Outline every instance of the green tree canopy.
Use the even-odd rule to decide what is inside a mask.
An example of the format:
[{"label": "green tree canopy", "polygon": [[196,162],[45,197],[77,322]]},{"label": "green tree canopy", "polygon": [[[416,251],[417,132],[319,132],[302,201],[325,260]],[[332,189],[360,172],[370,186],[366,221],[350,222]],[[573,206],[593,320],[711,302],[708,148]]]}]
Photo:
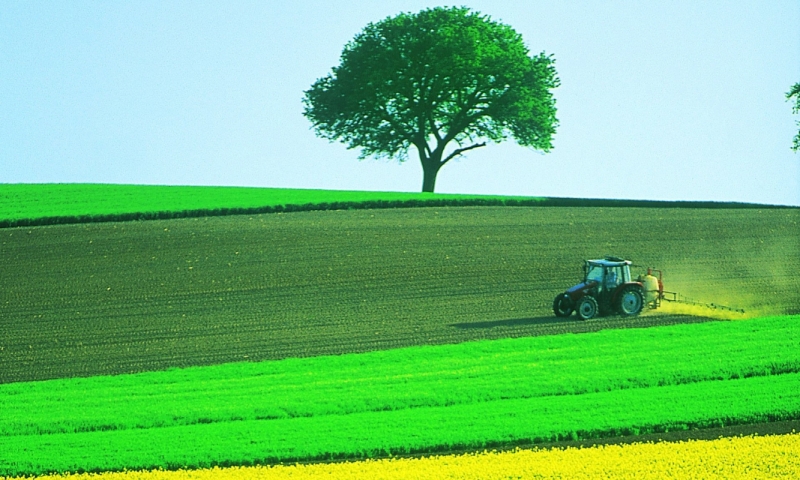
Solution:
[{"label": "green tree canopy", "polygon": [[[800,83],[796,83],[791,87],[790,91],[786,95],[788,101],[794,98],[795,102],[792,108],[793,113],[796,114],[800,113]],[[791,148],[795,151],[800,150],[800,129],[796,135],[793,140],[793,145]],[[800,128],[800,120],[797,124]]]},{"label": "green tree canopy", "polygon": [[[360,158],[383,157],[404,161],[411,146],[416,147],[423,169],[423,192],[433,192],[437,173],[448,161],[469,150],[485,146],[484,138],[496,143],[513,136],[518,144],[548,152],[552,147],[552,139],[557,125],[555,101],[550,91],[559,85],[552,56],[541,53],[533,57],[518,33],[512,28],[466,8],[445,8],[437,7],[414,14],[404,13],[368,25],[344,47],[340,64],[304,92],[304,115],[312,122],[317,135],[332,141],[341,141],[351,148],[361,148]],[[448,143],[454,146],[445,154]]]}]

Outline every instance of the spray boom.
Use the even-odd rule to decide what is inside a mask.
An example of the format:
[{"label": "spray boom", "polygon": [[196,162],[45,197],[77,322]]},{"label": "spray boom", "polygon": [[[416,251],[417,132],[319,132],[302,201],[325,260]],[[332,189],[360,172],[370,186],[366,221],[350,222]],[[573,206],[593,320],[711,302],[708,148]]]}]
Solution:
[{"label": "spray boom", "polygon": [[[659,307],[662,301],[666,301],[691,305],[700,306],[712,309],[722,310],[740,313],[745,313],[744,309],[739,309],[714,303],[708,303],[700,302],[676,292],[665,291],[663,283],[663,271],[648,267],[646,276],[640,276],[640,280],[644,286],[647,300],[650,307],[654,309]],[[657,276],[653,275],[657,273]]]}]

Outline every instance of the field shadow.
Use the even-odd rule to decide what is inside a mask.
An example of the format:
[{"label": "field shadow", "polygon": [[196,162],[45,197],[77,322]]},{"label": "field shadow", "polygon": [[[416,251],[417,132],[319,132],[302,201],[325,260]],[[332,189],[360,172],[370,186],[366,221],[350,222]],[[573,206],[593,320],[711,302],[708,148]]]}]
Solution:
[{"label": "field shadow", "polygon": [[449,324],[447,326],[462,329],[486,329],[498,327],[512,327],[538,325],[562,324],[569,321],[568,320],[552,316],[548,317],[521,318],[487,321]]}]

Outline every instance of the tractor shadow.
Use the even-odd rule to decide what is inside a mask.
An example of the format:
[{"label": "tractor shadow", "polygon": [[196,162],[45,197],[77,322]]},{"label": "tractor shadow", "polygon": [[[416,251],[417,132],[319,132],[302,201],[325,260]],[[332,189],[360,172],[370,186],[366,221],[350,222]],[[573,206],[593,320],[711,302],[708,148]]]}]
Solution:
[{"label": "tractor shadow", "polygon": [[462,329],[487,329],[499,327],[513,327],[542,325],[563,324],[570,321],[567,319],[551,316],[549,317],[521,318],[489,321],[473,322],[449,324],[447,326]]}]

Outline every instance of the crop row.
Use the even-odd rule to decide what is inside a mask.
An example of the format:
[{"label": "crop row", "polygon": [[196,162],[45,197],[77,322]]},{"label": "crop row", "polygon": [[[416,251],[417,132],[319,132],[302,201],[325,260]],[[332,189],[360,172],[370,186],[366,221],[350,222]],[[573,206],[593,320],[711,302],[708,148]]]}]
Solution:
[{"label": "crop row", "polygon": [[75,474],[44,476],[38,480],[310,480],[322,478],[333,480],[398,480],[412,478],[425,478],[431,480],[504,480],[520,478],[594,480],[600,478],[617,478],[693,480],[699,478],[751,479],[800,478],[800,433],[780,435],[736,437],[684,442],[639,443],[627,445],[602,445],[589,448],[543,449],[520,449],[502,452],[484,452],[414,458],[397,458],[334,463],[238,467],[170,471],[158,470]]},{"label": "crop row", "polygon": [[241,363],[119,376],[105,376],[0,385],[0,407],[11,414],[0,418],[0,436],[64,433],[88,431],[162,428],[183,425],[265,419],[269,420],[471,404],[496,401],[581,394],[800,372],[800,330],[795,326],[800,317],[773,317],[733,322],[717,322],[646,329],[608,330],[579,336],[563,335],[475,342],[441,346],[427,346],[330,357],[317,357],[256,363]]},{"label": "crop row", "polygon": [[551,310],[553,296],[579,280],[581,260],[612,253],[634,260],[638,265],[662,268],[666,287],[701,301],[724,304],[763,314],[795,313],[800,301],[798,242],[800,213],[795,210],[729,210],[465,207],[461,208],[309,212],[280,215],[243,216],[9,229],[0,232],[0,271],[1,383],[65,377],[123,373],[239,361],[334,354],[430,344],[652,325],[676,320],[647,316],[634,319],[599,319],[589,322],[555,319]]},{"label": "crop row", "polygon": [[346,458],[359,458],[397,454],[445,451],[460,448],[480,450],[497,446],[698,428],[716,427],[731,424],[800,419],[800,373],[773,376],[561,396],[493,401],[462,405],[413,408],[402,410],[268,420],[248,420],[159,428],[100,431],[69,434],[31,435],[0,437],[0,475],[40,474],[49,472],[192,468]]}]

